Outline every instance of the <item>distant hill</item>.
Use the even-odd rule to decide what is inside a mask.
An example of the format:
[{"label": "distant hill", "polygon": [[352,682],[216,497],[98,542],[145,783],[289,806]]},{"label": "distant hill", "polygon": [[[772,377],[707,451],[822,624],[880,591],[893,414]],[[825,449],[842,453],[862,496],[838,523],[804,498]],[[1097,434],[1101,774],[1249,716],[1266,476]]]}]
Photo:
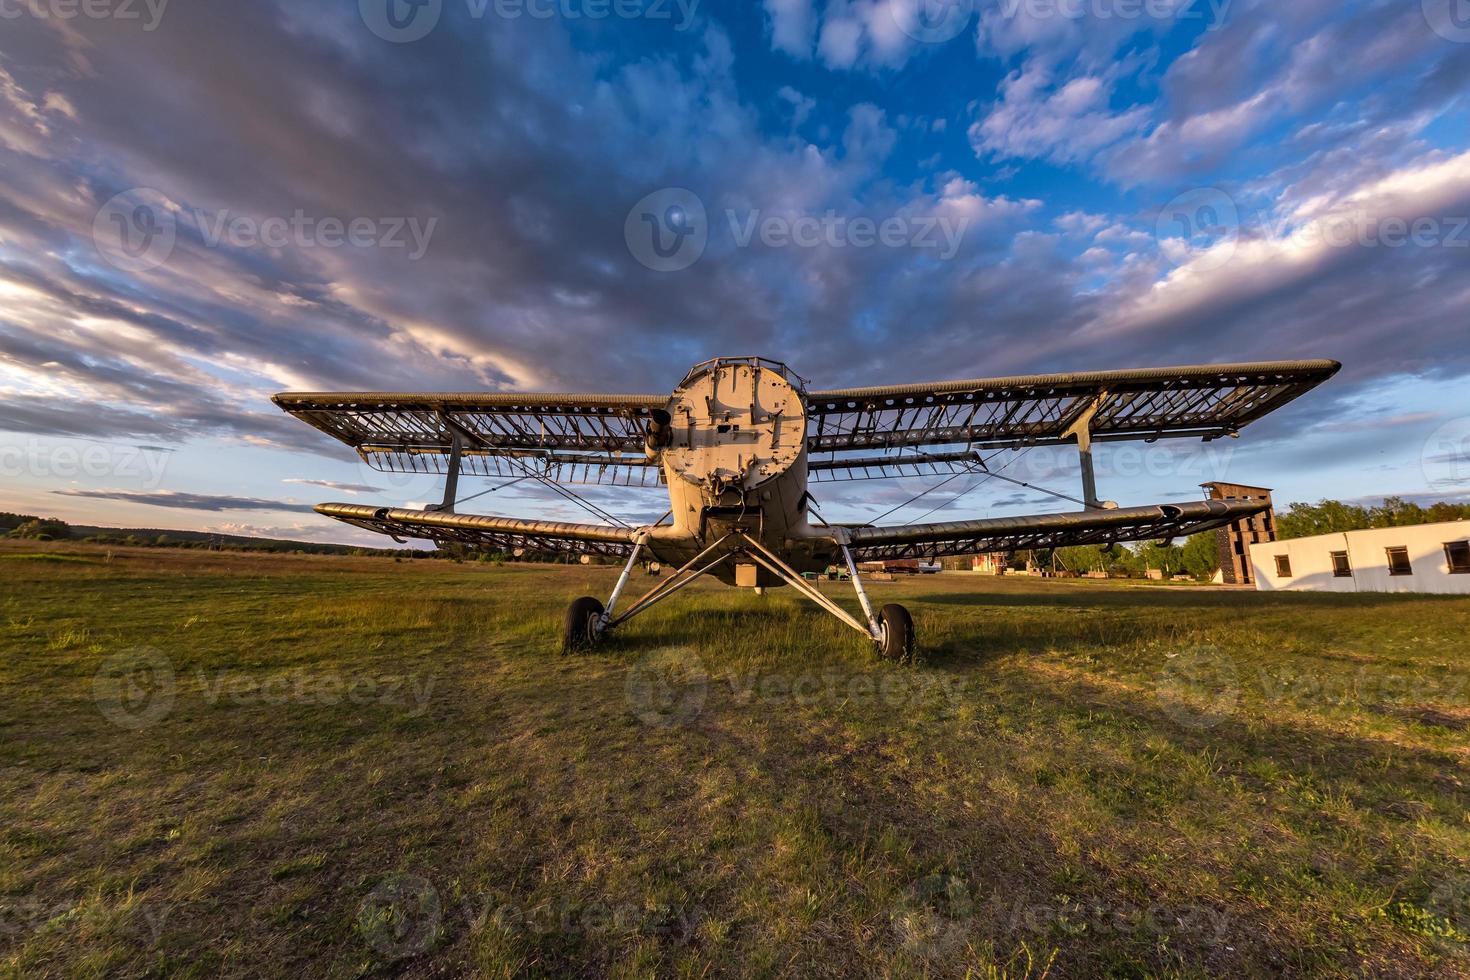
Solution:
[{"label": "distant hill", "polygon": [[424,554],[422,550],[409,548],[367,548],[356,546],[197,531],[151,528],[119,528],[68,524],[31,515],[0,512],[0,538],[17,529],[32,528],[36,533],[24,536],[43,536],[58,540],[92,541],[122,545],[155,546],[271,552],[341,555],[401,555],[405,552]]}]

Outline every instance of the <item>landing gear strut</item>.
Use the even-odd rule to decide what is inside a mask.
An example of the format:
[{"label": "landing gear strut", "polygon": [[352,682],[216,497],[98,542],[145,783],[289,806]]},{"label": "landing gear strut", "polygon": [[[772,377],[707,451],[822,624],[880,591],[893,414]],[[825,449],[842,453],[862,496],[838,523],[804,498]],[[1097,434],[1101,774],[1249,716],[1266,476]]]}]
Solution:
[{"label": "landing gear strut", "polygon": [[615,609],[646,544],[646,535],[638,540],[605,608],[596,598],[583,597],[573,601],[566,614],[563,647],[569,651],[590,649],[609,631],[649,608],[735,556],[735,549],[713,557],[731,537],[747,558],[796,589],[801,594],[873,642],[879,656],[892,661],[906,661],[914,655],[915,630],[911,614],[900,604],[887,604],[875,615],[845,538],[838,543],[866,622],[858,619],[809,582],[770,549],[741,530],[734,530],[710,545],[618,615]]}]

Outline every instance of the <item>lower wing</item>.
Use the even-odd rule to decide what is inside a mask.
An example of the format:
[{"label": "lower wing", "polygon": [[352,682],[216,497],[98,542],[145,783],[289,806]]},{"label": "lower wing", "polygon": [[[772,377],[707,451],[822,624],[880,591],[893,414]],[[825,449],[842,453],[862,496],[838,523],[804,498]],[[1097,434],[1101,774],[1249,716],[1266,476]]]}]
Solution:
[{"label": "lower wing", "polygon": [[851,552],[857,560],[882,560],[960,555],[1179,538],[1224,526],[1267,510],[1268,502],[1210,500],[1176,504],[1049,515],[887,527],[860,527],[849,530]]},{"label": "lower wing", "polygon": [[581,555],[625,556],[631,553],[636,529],[609,526],[421,511],[336,503],[320,504],[314,509],[319,513],[351,525],[400,539],[420,538],[442,543],[471,544],[508,552],[517,551]]}]

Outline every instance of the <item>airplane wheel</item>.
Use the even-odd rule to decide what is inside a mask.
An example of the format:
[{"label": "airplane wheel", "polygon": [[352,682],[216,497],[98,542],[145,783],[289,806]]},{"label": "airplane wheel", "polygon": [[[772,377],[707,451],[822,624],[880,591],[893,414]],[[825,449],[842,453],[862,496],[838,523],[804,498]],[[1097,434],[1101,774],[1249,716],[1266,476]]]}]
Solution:
[{"label": "airplane wheel", "polygon": [[582,597],[575,600],[567,610],[564,622],[564,651],[575,651],[589,649],[600,639],[600,619],[605,609],[598,599],[591,597]]},{"label": "airplane wheel", "polygon": [[878,617],[881,636],[878,645],[880,655],[885,659],[896,661],[903,661],[912,657],[915,644],[915,631],[911,615],[903,605],[890,604],[882,607]]}]

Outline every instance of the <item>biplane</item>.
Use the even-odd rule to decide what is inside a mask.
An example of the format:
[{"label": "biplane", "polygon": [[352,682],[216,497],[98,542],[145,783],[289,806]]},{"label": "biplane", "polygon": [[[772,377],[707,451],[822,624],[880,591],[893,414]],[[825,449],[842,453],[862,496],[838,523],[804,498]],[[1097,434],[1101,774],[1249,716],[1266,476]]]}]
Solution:
[{"label": "biplane", "polygon": [[[585,648],[703,576],[748,589],[789,586],[873,642],[881,656],[898,659],[912,655],[916,637],[910,612],[896,603],[874,610],[859,574],[860,562],[1179,538],[1253,516],[1267,505],[1257,500],[1208,500],[1125,507],[1098,498],[1093,443],[1236,437],[1248,425],[1333,377],[1341,365],[1329,360],[1219,365],[1030,376],[815,391],[782,362],[744,356],[709,360],[692,368],[671,394],[403,393],[283,393],[272,399],[280,408],[351,447],[375,470],[443,475],[444,501],[421,510],[330,502],[315,507],[324,516],[399,539],[418,538],[516,553],[615,557],[625,562],[609,598],[578,597],[566,612],[563,641],[568,648]],[[812,483],[970,473],[1004,477],[991,463],[1000,453],[1075,444],[1080,458],[1081,494],[1070,511],[1043,515],[881,526],[828,523],[819,515]],[[459,513],[458,484],[462,475],[535,481],[599,517],[595,524]],[[578,484],[667,488],[670,512],[653,525],[631,526],[570,489]],[[835,565],[848,573],[860,612],[847,609],[805,577]],[[646,560],[674,568],[643,596],[619,609],[633,570]]]}]

